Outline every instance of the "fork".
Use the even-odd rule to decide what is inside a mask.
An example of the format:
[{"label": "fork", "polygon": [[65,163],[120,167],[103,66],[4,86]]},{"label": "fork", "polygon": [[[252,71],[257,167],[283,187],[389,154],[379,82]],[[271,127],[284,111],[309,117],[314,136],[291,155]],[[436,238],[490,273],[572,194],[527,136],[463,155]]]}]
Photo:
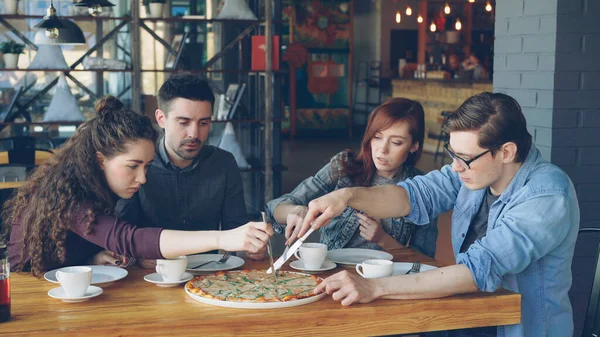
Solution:
[{"label": "fork", "polygon": [[231,256],[231,252],[227,252],[217,261],[209,261],[193,267],[187,269],[196,269],[205,265],[212,263],[222,264],[226,262],[229,258]]},{"label": "fork", "polygon": [[412,266],[405,274],[409,274],[415,272],[413,273],[418,273],[420,272],[421,264],[420,262],[414,262]]}]

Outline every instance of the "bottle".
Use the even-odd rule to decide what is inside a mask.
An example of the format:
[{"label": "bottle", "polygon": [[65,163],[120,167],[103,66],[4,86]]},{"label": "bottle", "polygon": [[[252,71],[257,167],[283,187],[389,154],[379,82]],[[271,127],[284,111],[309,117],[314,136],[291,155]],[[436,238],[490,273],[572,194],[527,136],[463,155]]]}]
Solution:
[{"label": "bottle", "polygon": [[10,266],[8,258],[8,252],[7,245],[0,237],[0,323],[5,322],[9,320],[11,315],[11,301],[10,278]]}]

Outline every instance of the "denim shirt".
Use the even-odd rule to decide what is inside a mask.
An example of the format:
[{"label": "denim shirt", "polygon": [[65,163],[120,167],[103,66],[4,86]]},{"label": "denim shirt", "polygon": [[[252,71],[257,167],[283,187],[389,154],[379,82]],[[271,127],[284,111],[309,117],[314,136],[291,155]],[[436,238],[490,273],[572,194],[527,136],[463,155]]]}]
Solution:
[{"label": "denim shirt", "polygon": [[475,283],[481,291],[492,292],[501,287],[522,294],[521,310],[522,318],[521,324],[498,327],[498,336],[523,336],[527,337],[544,336],[572,336],[574,332],[572,311],[568,293],[572,280],[571,265],[579,225],[580,215],[575,189],[568,176],[556,166],[544,160],[536,148],[532,147],[526,159],[506,189],[490,209],[486,236],[472,244],[466,252],[458,253],[470,224],[483,201],[486,190],[469,190],[461,182],[457,173],[453,172],[450,165],[426,175],[398,183],[407,190],[411,205],[411,211],[407,218],[418,224],[428,223],[429,219],[453,208],[452,227],[452,244],[457,263],[468,267]]},{"label": "denim shirt", "polygon": [[[283,226],[275,221],[273,213],[279,204],[284,203],[307,206],[310,201],[338,189],[356,186],[344,172],[340,162],[348,160],[348,151],[343,151],[332,158],[329,163],[322,168],[313,176],[306,179],[291,192],[267,203],[266,212],[274,226],[274,230],[279,233],[283,233]],[[404,245],[408,242],[411,247],[431,257],[435,256],[438,231],[437,226],[437,219],[430,220],[428,226],[418,226],[403,218],[395,218],[388,234]],[[322,228],[320,241],[328,246],[328,250],[345,248],[351,240],[355,232],[359,230],[360,225],[356,216],[357,209],[347,207],[342,214],[336,217],[326,226]],[[402,172],[401,180],[418,175],[422,173],[413,167],[405,167]]]}]

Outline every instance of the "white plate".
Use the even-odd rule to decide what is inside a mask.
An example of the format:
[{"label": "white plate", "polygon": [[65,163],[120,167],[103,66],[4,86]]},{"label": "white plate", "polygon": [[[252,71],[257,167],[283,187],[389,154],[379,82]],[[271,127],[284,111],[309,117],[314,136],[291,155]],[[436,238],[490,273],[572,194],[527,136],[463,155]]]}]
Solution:
[{"label": "white plate", "polygon": [[[283,308],[299,306],[315,302],[326,296],[326,293],[322,293],[315,296],[310,297],[297,300],[292,300],[284,302],[267,302],[261,303],[241,302],[225,301],[214,299],[210,299],[199,296],[192,293],[185,287],[184,287],[187,294],[193,299],[199,302],[215,306],[238,309],[266,309]],[[293,273],[301,275],[312,276],[304,273],[287,272],[289,273]]]},{"label": "white plate", "polygon": [[[99,286],[107,286],[113,282],[122,279],[128,275],[128,271],[122,268],[110,266],[88,265],[92,270],[92,279],[91,284]],[[59,269],[55,269],[44,274],[44,278],[48,281],[54,283],[59,283],[56,277],[56,271]]]},{"label": "white plate", "polygon": [[209,272],[214,272],[224,270],[229,270],[237,268],[243,266],[245,262],[243,259],[236,256],[230,256],[228,260],[224,263],[220,264],[215,263],[211,263],[196,269],[188,269],[190,268],[208,261],[218,261],[224,254],[200,254],[198,255],[192,255],[188,256],[187,261],[187,267],[186,271],[190,273]]},{"label": "white plate", "polygon": [[293,269],[314,273],[321,272],[333,269],[337,267],[337,264],[331,261],[325,260],[322,265],[321,268],[317,269],[306,269],[302,260],[298,260],[291,262],[290,265]]},{"label": "white plate", "polygon": [[95,286],[89,286],[84,296],[80,297],[71,298],[67,297],[62,287],[54,288],[47,292],[49,296],[57,299],[61,299],[62,301],[70,303],[74,303],[86,301],[91,298],[98,296],[103,293],[102,288]]},{"label": "white plate", "polygon": [[327,254],[327,259],[340,264],[347,265],[355,265],[361,263],[366,260],[373,259],[378,259],[391,260],[394,258],[391,254],[381,251],[377,250],[354,248],[344,248],[342,249],[330,250]]},{"label": "white plate", "polygon": [[149,274],[144,277],[144,280],[148,282],[153,283],[160,287],[173,287],[190,280],[194,277],[191,273],[184,273],[182,279],[178,281],[172,282],[168,282],[164,281],[161,275],[157,273],[155,273]]},{"label": "white plate", "polygon": [[[406,274],[411,268],[413,264],[412,262],[394,262],[393,265],[393,275],[399,275]],[[420,272],[421,271],[422,272],[430,270],[437,269],[437,267],[429,265],[423,264],[421,264]]]}]

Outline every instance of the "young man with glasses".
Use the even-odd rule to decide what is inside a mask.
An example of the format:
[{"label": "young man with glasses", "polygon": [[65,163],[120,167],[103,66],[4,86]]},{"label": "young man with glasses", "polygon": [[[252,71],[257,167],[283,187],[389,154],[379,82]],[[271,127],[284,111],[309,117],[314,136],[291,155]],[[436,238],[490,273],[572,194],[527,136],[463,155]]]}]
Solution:
[{"label": "young man with glasses", "polygon": [[568,176],[559,168],[543,159],[527,131],[525,119],[517,102],[509,96],[496,93],[482,93],[466,100],[457,111],[449,116],[445,127],[451,138],[445,148],[454,162],[441,169],[394,185],[368,188],[351,188],[338,190],[311,202],[299,236],[303,235],[310,226],[322,227],[348,206],[364,211],[371,216],[387,218],[404,216],[416,224],[428,223],[430,219],[452,209],[452,242],[457,264],[417,274],[395,276],[377,279],[364,279],[345,271],[329,277],[317,287],[316,292],[326,291],[344,305],[369,302],[377,298],[406,299],[438,298],[457,294],[481,291],[492,292],[501,287],[520,293],[522,297],[522,324],[492,328],[483,328],[448,332],[453,336],[573,336],[573,316],[568,294],[572,279],[571,265],[580,217],[575,190]]}]

